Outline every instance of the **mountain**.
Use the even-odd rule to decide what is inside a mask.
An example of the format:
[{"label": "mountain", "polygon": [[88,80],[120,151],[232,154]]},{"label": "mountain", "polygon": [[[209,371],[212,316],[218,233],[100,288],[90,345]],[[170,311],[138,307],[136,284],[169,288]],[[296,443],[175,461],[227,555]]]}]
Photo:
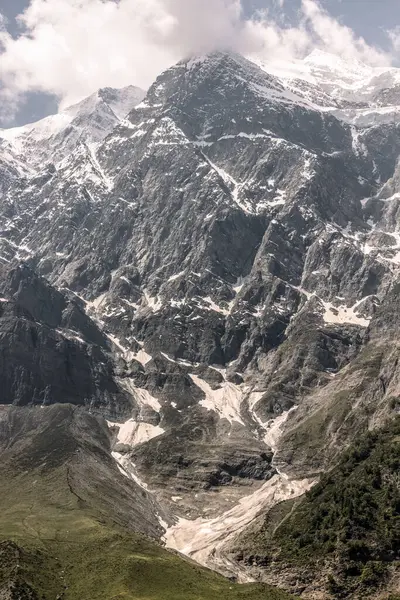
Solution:
[{"label": "mountain", "polygon": [[[215,52],[185,59],[159,75],[142,100],[129,91],[104,90],[54,119],[53,133],[44,135],[47,119],[23,134],[5,132],[0,154],[7,173],[1,196],[0,272],[3,405],[17,405],[21,415],[34,414],[39,422],[62,410],[96,418],[110,438],[97,458],[112,480],[111,467],[146,490],[148,500],[137,507],[151,524],[147,532],[133,519],[131,529],[163,539],[166,546],[241,582],[263,581],[307,597],[383,598],[397,589],[399,543],[394,532],[391,554],[382,541],[382,514],[390,510],[395,524],[399,506],[387,498],[390,490],[384,476],[375,494],[367,464],[347,458],[355,437],[370,430],[385,431],[398,415],[399,250],[399,174],[400,136],[397,121],[385,116],[396,112],[398,69],[375,69],[318,52],[289,65],[259,65],[231,52]],[[341,505],[351,494],[359,471],[363,475],[373,517],[367,538],[375,547],[349,581],[332,540],[339,532],[331,525]],[[302,519],[311,526],[300,568],[297,554],[288,550],[283,519],[293,524],[293,536],[303,539]],[[322,570],[315,571],[314,558],[329,520]],[[399,446],[382,436],[381,443],[393,453],[390,475],[395,477]],[[383,566],[386,574],[369,587],[358,579]],[[118,500],[107,500],[102,514],[113,517]],[[56,442],[39,430],[35,444]],[[340,479],[340,494],[332,492],[331,477]],[[366,506],[352,501],[352,518]],[[371,463],[374,470],[384,451],[377,449]],[[267,526],[270,520],[280,526],[275,536]],[[305,583],[299,582],[299,568],[306,570]],[[91,473],[82,477],[91,486]],[[262,536],[254,527],[262,522]]]},{"label": "mountain", "polygon": [[31,167],[41,167],[44,162],[55,160],[60,160],[74,151],[78,143],[95,144],[101,142],[126,115],[132,107],[143,99],[145,92],[133,85],[122,89],[104,88],[89,97],[57,114],[45,118],[36,123],[17,128],[0,130],[0,148],[5,147],[6,151],[15,153]]},{"label": "mountain", "polygon": [[314,49],[305,59],[288,62],[283,61],[259,65],[265,70],[279,77],[288,88],[312,102],[322,110],[327,110],[340,119],[358,126],[367,127],[376,124],[393,123],[398,121],[400,101],[400,73],[398,68],[390,67],[370,67],[357,60],[347,60],[324,51]]}]

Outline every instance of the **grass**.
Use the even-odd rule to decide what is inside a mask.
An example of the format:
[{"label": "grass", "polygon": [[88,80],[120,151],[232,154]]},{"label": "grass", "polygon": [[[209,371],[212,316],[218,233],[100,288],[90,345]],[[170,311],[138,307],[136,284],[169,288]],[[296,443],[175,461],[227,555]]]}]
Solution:
[{"label": "grass", "polygon": [[165,549],[146,537],[128,532],[118,525],[93,503],[82,500],[70,487],[68,480],[68,465],[57,459],[49,468],[49,460],[34,468],[16,467],[9,461],[0,465],[0,596],[11,585],[13,595],[7,597],[19,600],[245,600],[289,600],[288,594],[265,585],[238,585]]}]

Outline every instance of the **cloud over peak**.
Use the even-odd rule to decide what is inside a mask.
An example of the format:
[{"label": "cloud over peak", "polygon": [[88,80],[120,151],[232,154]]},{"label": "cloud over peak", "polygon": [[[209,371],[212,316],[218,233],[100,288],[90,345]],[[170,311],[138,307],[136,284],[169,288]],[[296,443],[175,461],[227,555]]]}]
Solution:
[{"label": "cloud over peak", "polygon": [[250,17],[245,17],[241,0],[31,0],[30,6],[19,18],[22,34],[16,39],[9,35],[0,20],[0,95],[10,112],[25,92],[40,91],[59,96],[62,107],[70,104],[104,86],[122,87],[131,84],[147,87],[160,72],[183,57],[220,48],[229,48],[264,61],[302,57],[315,47],[339,54],[346,59],[357,59],[372,65],[390,64],[391,58],[381,50],[370,46],[350,29],[337,21],[323,9],[317,0],[302,0],[300,20],[295,26],[288,27],[280,26],[270,18],[267,10]]}]

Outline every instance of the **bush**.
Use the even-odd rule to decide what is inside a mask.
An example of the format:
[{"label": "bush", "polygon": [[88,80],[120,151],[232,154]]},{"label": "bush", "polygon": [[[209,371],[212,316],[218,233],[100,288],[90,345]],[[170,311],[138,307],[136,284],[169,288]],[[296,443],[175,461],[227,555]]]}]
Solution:
[{"label": "bush", "polygon": [[364,567],[361,576],[361,582],[365,585],[371,587],[377,587],[381,582],[386,573],[387,569],[383,563],[375,562],[368,562]]},{"label": "bush", "polygon": [[377,586],[385,576],[389,563],[400,559],[400,418],[396,417],[394,421],[382,430],[371,432],[357,439],[349,450],[344,453],[338,465],[329,473],[322,477],[320,483],[315,486],[276,530],[272,542],[280,551],[280,559],[290,563],[305,564],[311,561],[333,565],[336,575],[327,582],[331,588],[344,586],[347,590]]}]

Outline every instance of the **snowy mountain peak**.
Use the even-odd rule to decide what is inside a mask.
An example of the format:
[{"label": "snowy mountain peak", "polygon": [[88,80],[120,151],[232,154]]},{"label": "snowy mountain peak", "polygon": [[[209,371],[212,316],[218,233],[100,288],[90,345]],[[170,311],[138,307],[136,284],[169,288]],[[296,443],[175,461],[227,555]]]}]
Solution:
[{"label": "snowy mountain peak", "polygon": [[282,61],[276,61],[259,65],[266,71],[284,80],[302,80],[317,85],[324,86],[355,87],[388,69],[377,68],[368,66],[355,59],[348,60],[340,56],[316,49],[315,49],[302,60]]},{"label": "snowy mountain peak", "polygon": [[227,70],[237,75],[252,78],[256,77],[265,79],[268,75],[272,83],[273,79],[276,84],[280,86],[279,82],[256,62],[242,55],[230,50],[217,50],[204,55],[196,55],[184,60],[180,62],[177,66],[184,66],[187,71],[216,69]]},{"label": "snowy mountain peak", "polygon": [[120,89],[108,87],[102,88],[97,91],[93,94],[78,103],[66,108],[63,112],[74,117],[86,115],[90,114],[101,106],[105,105],[111,109],[116,116],[120,119],[124,118],[129,111],[143,99],[145,95],[145,91],[132,85]]},{"label": "snowy mountain peak", "polygon": [[117,116],[120,119],[124,118],[132,108],[134,106],[144,99],[146,92],[140,88],[131,85],[120,89],[106,87],[99,90],[97,94],[99,98],[109,105]]},{"label": "snowy mountain peak", "polygon": [[340,56],[319,49],[315,49],[303,59],[303,63],[311,66],[329,68],[333,70],[340,70],[344,72],[351,70],[353,73],[361,75],[360,71],[371,73],[371,67],[369,67],[357,59],[346,59]]},{"label": "snowy mountain peak", "polygon": [[243,65],[249,61],[243,56],[231,50],[216,50],[203,54],[195,54],[187,57],[178,63],[178,65],[185,65],[187,69],[190,69],[197,66],[201,66],[207,64],[217,65],[223,62],[232,62]]},{"label": "snowy mountain peak", "polygon": [[282,83],[285,88],[306,100],[324,112],[329,111],[341,120],[356,125],[368,126],[378,123],[390,123],[399,119],[400,111],[400,69],[391,66],[383,67],[375,67],[367,65],[354,58],[349,59],[320,50],[315,49],[302,60],[276,61],[265,63],[257,63],[265,72],[275,76]]},{"label": "snowy mountain peak", "polygon": [[236,94],[246,94],[250,88],[253,92],[257,89],[259,93],[273,90],[280,94],[284,89],[282,83],[274,76],[268,73],[254,62],[239,54],[229,51],[215,51],[202,55],[195,55],[181,61],[160,75],[149,91],[148,96],[151,104],[162,103],[177,90],[182,90],[183,86],[199,86],[198,94],[202,95],[209,85],[216,86],[220,89],[224,89],[226,94],[229,89],[236,88]]},{"label": "snowy mountain peak", "polygon": [[16,128],[0,130],[0,141],[3,141],[12,152],[30,165],[41,164],[50,160],[54,160],[54,151],[61,160],[72,151],[78,141],[84,141],[88,143],[100,143],[126,115],[129,111],[141,101],[145,95],[144,91],[134,86],[129,86],[121,89],[109,88],[103,88],[78,103],[67,108],[56,115],[52,115],[32,124]]}]

